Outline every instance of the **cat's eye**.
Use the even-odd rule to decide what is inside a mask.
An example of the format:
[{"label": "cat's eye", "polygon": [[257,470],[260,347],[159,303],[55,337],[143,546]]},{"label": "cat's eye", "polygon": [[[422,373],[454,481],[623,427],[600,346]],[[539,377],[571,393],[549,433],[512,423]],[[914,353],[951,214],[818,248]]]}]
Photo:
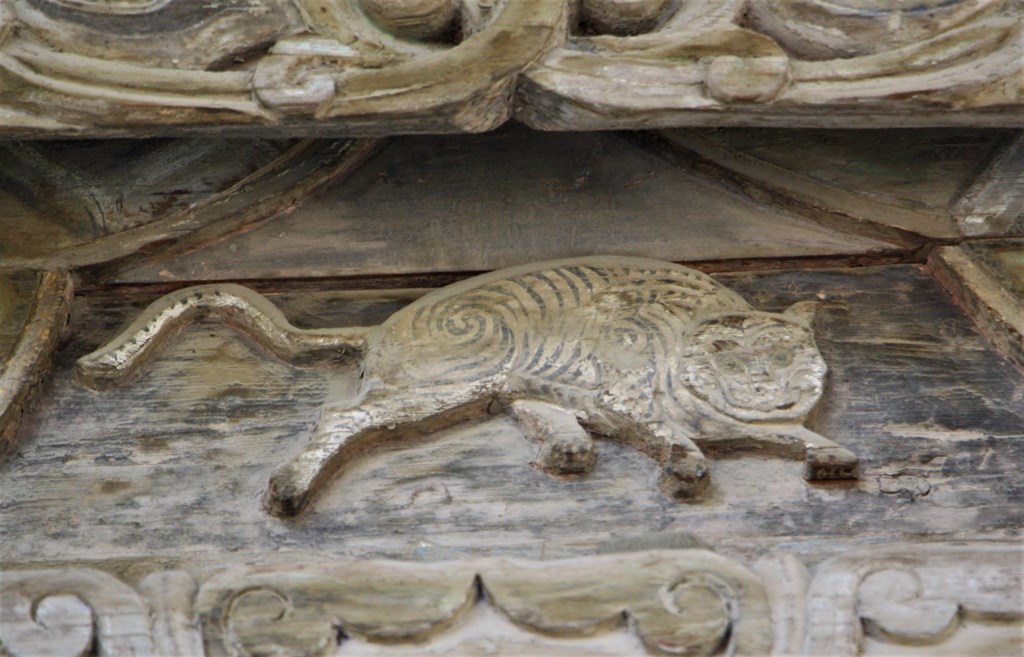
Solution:
[{"label": "cat's eye", "polygon": [[783,366],[788,366],[792,361],[792,355],[789,351],[780,349],[773,352],[772,356],[772,360],[776,365]]},{"label": "cat's eye", "polygon": [[733,372],[739,372],[742,368],[742,363],[738,358],[730,356],[722,359],[721,362],[722,366],[728,371]]}]

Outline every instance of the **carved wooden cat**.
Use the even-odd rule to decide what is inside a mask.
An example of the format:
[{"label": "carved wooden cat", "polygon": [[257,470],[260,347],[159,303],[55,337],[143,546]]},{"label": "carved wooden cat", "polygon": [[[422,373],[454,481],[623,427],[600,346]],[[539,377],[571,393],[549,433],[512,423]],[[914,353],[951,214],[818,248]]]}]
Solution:
[{"label": "carved wooden cat", "polygon": [[826,366],[816,347],[810,325],[814,304],[798,303],[782,314],[755,311],[737,294],[698,271],[660,261],[620,257],[591,257],[515,267],[475,277],[425,295],[375,327],[315,330],[295,329],[268,300],[245,288],[232,284],[195,286],[161,297],[112,342],[77,362],[77,381],[93,389],[121,382],[157,351],[162,341],[201,311],[218,312],[283,360],[297,364],[351,357],[361,358],[359,394],[355,405],[326,405],[310,445],[271,476],[265,502],[271,514],[296,515],[331,475],[359,452],[380,441],[432,431],[499,402],[541,446],[537,465],[554,475],[585,474],[594,464],[595,451],[590,432],[636,447],[662,464],[661,490],[672,499],[696,496],[709,482],[705,459],[695,442],[751,447],[804,456],[806,479],[855,478],[858,458],[801,424],[822,396]]}]

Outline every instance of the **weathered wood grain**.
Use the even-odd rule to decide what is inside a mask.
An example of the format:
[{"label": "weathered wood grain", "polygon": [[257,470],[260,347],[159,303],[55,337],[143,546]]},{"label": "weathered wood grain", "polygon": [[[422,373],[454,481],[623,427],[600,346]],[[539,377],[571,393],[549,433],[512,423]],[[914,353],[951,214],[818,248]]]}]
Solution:
[{"label": "weathered wood grain", "polygon": [[241,142],[221,139],[184,139],[122,142],[13,142],[0,145],[0,267],[58,268],[79,267],[118,260],[121,267],[155,251],[165,257],[197,244],[206,243],[294,209],[305,197],[323,185],[351,173],[380,145],[372,140],[293,140]]},{"label": "weathered wood grain", "polygon": [[691,165],[670,160],[615,134],[544,134],[519,127],[479,136],[397,138],[352,176],[321,191],[285,217],[192,252],[138,264],[117,274],[116,281],[133,282],[358,276],[486,271],[527,262],[574,256],[619,254],[679,261],[906,253],[907,241],[839,231],[801,213],[802,209],[765,201],[764,196],[727,184],[718,171],[704,172]]}]

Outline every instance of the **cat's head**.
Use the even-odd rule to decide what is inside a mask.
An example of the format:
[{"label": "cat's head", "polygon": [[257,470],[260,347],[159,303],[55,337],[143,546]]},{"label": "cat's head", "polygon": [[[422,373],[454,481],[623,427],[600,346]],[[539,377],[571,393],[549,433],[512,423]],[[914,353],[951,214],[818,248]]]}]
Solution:
[{"label": "cat's head", "polygon": [[816,346],[811,326],[814,304],[801,302],[781,314],[754,311],[717,315],[700,321],[683,336],[679,372],[682,382],[696,395],[727,416],[744,421],[782,421],[803,419],[821,398],[827,367]]}]

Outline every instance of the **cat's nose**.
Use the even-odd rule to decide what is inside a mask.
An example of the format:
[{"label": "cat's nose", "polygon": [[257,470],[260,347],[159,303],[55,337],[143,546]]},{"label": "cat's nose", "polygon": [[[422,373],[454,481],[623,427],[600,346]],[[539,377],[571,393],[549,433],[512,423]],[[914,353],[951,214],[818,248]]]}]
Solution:
[{"label": "cat's nose", "polygon": [[753,382],[764,382],[772,380],[772,375],[765,359],[758,358],[753,361],[748,371],[748,375]]}]

